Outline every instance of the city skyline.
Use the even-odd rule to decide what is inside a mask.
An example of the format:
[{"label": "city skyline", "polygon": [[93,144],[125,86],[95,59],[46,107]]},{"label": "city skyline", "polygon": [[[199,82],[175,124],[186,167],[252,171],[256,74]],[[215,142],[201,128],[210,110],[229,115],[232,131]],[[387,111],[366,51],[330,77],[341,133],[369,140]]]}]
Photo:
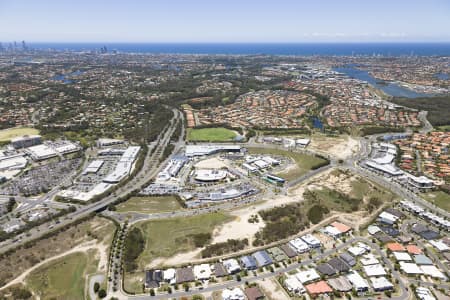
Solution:
[{"label": "city skyline", "polygon": [[450,21],[448,17],[450,10],[450,2],[438,0],[425,2],[419,1],[379,1],[372,3],[349,0],[345,1],[321,1],[317,3],[283,0],[276,3],[269,1],[229,1],[225,3],[216,3],[200,0],[187,3],[176,0],[142,3],[138,1],[99,1],[91,2],[82,0],[75,3],[64,1],[42,1],[38,3],[24,0],[14,1],[0,0],[0,26],[7,29],[0,33],[0,41],[5,42],[26,40],[28,42],[68,42],[181,43],[290,43],[341,42],[349,43],[362,42],[450,42]]}]

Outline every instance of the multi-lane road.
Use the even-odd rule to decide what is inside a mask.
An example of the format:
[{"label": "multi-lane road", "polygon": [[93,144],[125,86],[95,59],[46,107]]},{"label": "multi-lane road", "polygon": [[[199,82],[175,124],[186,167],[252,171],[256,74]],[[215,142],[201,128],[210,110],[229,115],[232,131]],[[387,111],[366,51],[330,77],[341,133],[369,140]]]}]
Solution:
[{"label": "multi-lane road", "polygon": [[[165,148],[171,142],[171,137],[176,128],[176,120],[183,120],[183,115],[178,109],[173,109],[174,115],[173,122],[169,122],[170,125],[160,135],[157,141],[149,145],[149,150],[142,167],[138,172],[136,176],[131,179],[126,185],[120,188],[113,194],[95,203],[79,206],[76,211],[60,218],[60,222],[56,224],[54,221],[47,222],[31,229],[25,233],[21,234],[18,242],[16,237],[3,241],[0,245],[0,253],[3,253],[24,243],[38,238],[51,231],[61,228],[70,224],[79,219],[87,216],[93,212],[102,210],[119,198],[124,196],[137,189],[149,181],[149,179],[156,175],[160,164],[160,159]],[[177,141],[177,147],[180,147],[180,141]]]}]

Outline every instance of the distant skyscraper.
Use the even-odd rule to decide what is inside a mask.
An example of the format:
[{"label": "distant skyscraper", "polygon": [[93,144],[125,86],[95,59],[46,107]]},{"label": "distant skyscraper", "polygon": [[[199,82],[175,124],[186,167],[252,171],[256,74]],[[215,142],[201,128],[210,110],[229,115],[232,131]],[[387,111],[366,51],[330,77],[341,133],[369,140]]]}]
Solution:
[{"label": "distant skyscraper", "polygon": [[5,50],[2,43],[0,41],[0,52],[3,52]]},{"label": "distant skyscraper", "polygon": [[23,51],[27,51],[28,49],[26,44],[24,40],[22,42],[22,49]]}]

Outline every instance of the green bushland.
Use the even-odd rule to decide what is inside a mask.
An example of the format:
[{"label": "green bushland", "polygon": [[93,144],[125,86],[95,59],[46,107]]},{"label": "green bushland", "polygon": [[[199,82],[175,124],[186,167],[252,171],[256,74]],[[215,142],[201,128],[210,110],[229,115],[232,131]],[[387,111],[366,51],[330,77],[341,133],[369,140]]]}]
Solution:
[{"label": "green bushland", "polygon": [[[366,210],[371,212],[378,208],[385,202],[393,201],[397,197],[390,192],[382,189],[373,183],[362,179],[358,180],[353,180],[351,184],[351,189],[348,194],[335,190],[324,187],[320,189],[307,190],[302,194],[305,201],[298,203],[292,203],[257,212],[265,222],[265,227],[255,234],[255,239],[253,243],[256,246],[274,242],[294,235],[308,227],[311,223],[315,224],[319,223],[327,217],[331,211],[350,213],[355,211]],[[335,175],[347,174],[346,173],[336,170]]]},{"label": "green bushland", "polygon": [[123,257],[125,270],[128,272],[136,270],[138,266],[136,260],[145,248],[145,240],[143,235],[140,229],[135,227],[128,233],[125,239],[124,248],[124,252]]},{"label": "green bushland", "polygon": [[442,96],[431,97],[417,98],[393,98],[388,101],[407,107],[419,110],[423,110],[428,111],[427,118],[430,123],[434,126],[441,126],[450,125],[450,95],[444,95]]},{"label": "green bushland", "polygon": [[197,129],[189,128],[187,131],[187,139],[190,141],[206,141],[215,142],[232,141],[236,137],[236,133],[230,129],[224,128],[205,128]]},{"label": "green bushland", "polygon": [[201,252],[202,259],[203,258],[207,258],[215,256],[220,256],[225,254],[230,253],[236,252],[242,250],[247,246],[248,246],[248,239],[241,239],[243,240],[235,239],[229,239],[225,242],[217,243],[206,246]]}]

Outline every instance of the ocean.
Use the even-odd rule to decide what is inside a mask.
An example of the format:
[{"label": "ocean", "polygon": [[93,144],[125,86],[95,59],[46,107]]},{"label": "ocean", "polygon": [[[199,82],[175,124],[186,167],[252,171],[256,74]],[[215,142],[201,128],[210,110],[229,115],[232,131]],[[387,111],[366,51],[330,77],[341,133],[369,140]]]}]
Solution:
[{"label": "ocean", "polygon": [[115,50],[119,52],[134,53],[152,53],[157,54],[161,53],[180,54],[207,54],[254,55],[258,54],[273,55],[292,55],[309,56],[313,55],[334,56],[368,55],[397,56],[407,56],[411,55],[426,56],[450,56],[450,43],[30,43],[29,46],[38,49],[50,49],[80,51],[98,50],[105,45],[109,51]]}]

